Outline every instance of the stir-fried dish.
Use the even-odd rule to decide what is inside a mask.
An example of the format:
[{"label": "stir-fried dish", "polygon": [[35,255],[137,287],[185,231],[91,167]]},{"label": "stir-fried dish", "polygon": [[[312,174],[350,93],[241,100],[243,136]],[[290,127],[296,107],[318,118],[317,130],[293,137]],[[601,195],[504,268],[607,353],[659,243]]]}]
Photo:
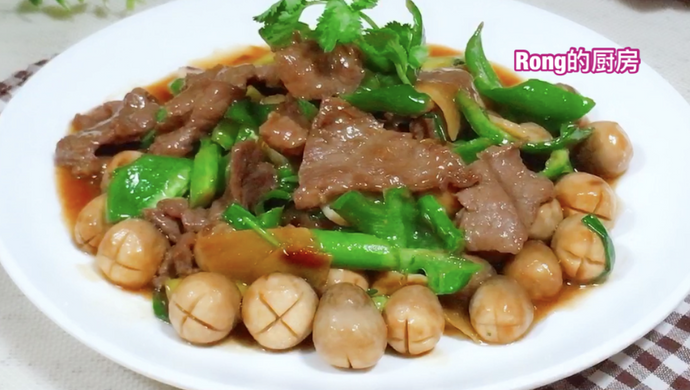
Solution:
[{"label": "stir-fried dish", "polygon": [[[76,178],[98,182],[101,190],[80,212],[74,226],[74,240],[81,249],[95,255],[96,264],[108,281],[127,289],[153,289],[153,312],[171,325],[182,340],[203,346],[231,337],[240,324],[266,350],[288,350],[310,338],[318,355],[335,367],[359,369],[375,366],[389,346],[399,354],[416,356],[431,351],[451,326],[477,343],[508,344],[525,337],[535,320],[535,304],[555,299],[567,287],[603,284],[614,267],[615,251],[608,233],[616,218],[617,198],[608,181],[626,172],[633,154],[630,140],[617,122],[589,122],[586,116],[596,103],[569,86],[532,79],[513,85],[505,85],[483,52],[480,24],[461,55],[430,57],[420,12],[411,0],[406,1],[413,23],[391,22],[381,27],[366,14],[376,0],[281,0],[255,19],[270,50],[254,63],[185,69],[187,74],[171,81],[163,98],[141,87],[73,119],[73,131],[56,144],[56,165]],[[305,7],[326,3],[315,29],[300,20]]]}]

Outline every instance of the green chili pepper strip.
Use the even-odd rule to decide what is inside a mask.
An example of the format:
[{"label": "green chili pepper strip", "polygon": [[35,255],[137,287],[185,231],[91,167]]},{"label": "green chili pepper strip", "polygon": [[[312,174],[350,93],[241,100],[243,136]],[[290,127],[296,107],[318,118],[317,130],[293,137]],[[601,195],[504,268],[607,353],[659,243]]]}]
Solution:
[{"label": "green chili pepper strip", "polygon": [[602,273],[593,283],[599,283],[605,280],[609,275],[615,265],[616,255],[614,244],[606,228],[596,216],[592,214],[588,214],[582,218],[583,224],[592,231],[599,236],[602,241],[605,251],[605,256],[606,262],[604,271]]},{"label": "green chili pepper strip", "polygon": [[221,156],[221,148],[218,144],[214,143],[208,138],[201,139],[201,146],[194,159],[190,188],[190,205],[192,208],[203,207],[207,207],[213,200],[217,192],[220,173],[219,171]]},{"label": "green chili pepper strip", "polygon": [[256,122],[259,126],[263,124],[267,119],[269,114],[277,108],[278,104],[267,104],[253,103],[252,112]]},{"label": "green chili pepper strip", "polygon": [[342,195],[329,206],[335,211],[351,225],[360,231],[387,240],[396,235],[388,222],[386,212],[386,208],[384,204],[369,198],[357,191],[350,191]]},{"label": "green chili pepper strip", "polygon": [[235,144],[245,141],[250,140],[258,140],[259,138],[258,133],[256,129],[248,126],[245,126],[241,127],[238,133]]},{"label": "green chili pepper strip", "polygon": [[165,287],[161,287],[154,290],[152,299],[152,303],[154,314],[157,318],[167,323],[170,323],[168,311],[168,299]]},{"label": "green chili pepper strip", "polygon": [[473,99],[470,96],[464,89],[460,89],[456,96],[456,103],[462,111],[465,117],[470,124],[473,130],[481,137],[485,138],[495,145],[504,145],[517,140],[498,126],[492,122],[480,105]]},{"label": "green chili pepper strip", "polygon": [[227,110],[225,114],[225,118],[230,119],[235,122],[241,125],[252,127],[258,127],[259,125],[256,120],[252,114],[252,102],[248,99],[242,99],[233,103]]},{"label": "green chili pepper strip", "polygon": [[279,226],[282,218],[282,214],[284,209],[283,207],[277,207],[259,215],[258,218],[259,224],[265,229],[275,228]]},{"label": "green chili pepper strip", "polygon": [[521,150],[527,153],[546,153],[555,151],[561,149],[566,149],[581,142],[590,136],[593,130],[589,128],[580,129],[576,124],[568,123],[561,126],[561,135],[557,138],[551,140],[539,142],[529,142],[520,146]]},{"label": "green chili pepper strip", "polygon": [[267,208],[266,206],[268,202],[281,201],[285,203],[289,202],[292,198],[292,194],[281,189],[277,189],[269,192],[263,195],[260,199],[255,208],[255,212],[258,214],[262,214],[266,212]]},{"label": "green chili pepper strip", "polygon": [[155,139],[156,135],[156,131],[154,130],[150,130],[150,131],[146,133],[140,142],[140,148],[143,149],[148,149],[153,143]]},{"label": "green chili pepper strip", "polygon": [[555,85],[541,80],[531,79],[512,87],[503,87],[498,77],[484,53],[481,37],[481,32],[483,28],[482,22],[467,44],[465,55],[466,65],[473,77],[475,85],[480,93],[495,102],[521,111],[543,120],[553,120],[561,122],[567,122],[579,119],[591,111],[595,104],[594,100],[563,89]]},{"label": "green chili pepper strip", "polygon": [[407,188],[389,188],[384,191],[384,205],[386,212],[386,217],[385,221],[387,225],[389,233],[388,241],[394,245],[400,247],[410,247],[416,239],[416,227],[419,214],[413,195]]},{"label": "green chili pepper strip", "polygon": [[477,154],[481,152],[494,144],[488,138],[483,138],[479,137],[469,141],[456,141],[454,144],[454,152],[461,156],[462,160],[467,164],[470,164],[478,159]]},{"label": "green chili pepper strip", "polygon": [[348,233],[333,231],[313,229],[312,233],[320,245],[320,249],[332,256],[331,267],[363,270],[384,271],[396,271],[408,274],[423,272],[427,278],[429,288],[437,294],[451,294],[463,288],[469,281],[473,274],[481,269],[480,265],[456,256],[444,252],[425,249],[409,249],[396,247],[384,240],[371,235],[360,233]]},{"label": "green chili pepper strip", "polygon": [[239,230],[253,229],[253,230],[269,243],[276,247],[280,246],[279,241],[269,232],[262,227],[260,221],[253,215],[239,204],[233,202],[224,213],[223,216],[225,220]]},{"label": "green chili pepper strip", "polygon": [[[518,142],[518,140],[493,123],[482,108],[464,90],[460,90],[456,97],[456,101],[472,128],[480,137],[481,141],[473,140],[468,142],[460,143],[456,148],[456,153],[460,154],[466,162],[476,159],[476,152],[480,151],[488,147],[487,142],[490,142],[495,145],[502,145],[513,142]],[[539,142],[529,142],[521,144],[520,149],[527,153],[548,153],[560,149],[567,148],[582,141],[591,135],[592,129],[588,128],[582,129],[571,123],[568,123],[561,126],[561,135],[557,138],[552,140]]]},{"label": "green chili pepper strip", "polygon": [[278,107],[276,104],[266,104],[254,103],[248,97],[234,102],[228,109],[225,114],[225,118],[229,119],[241,125],[252,128],[256,130],[260,126],[266,121],[269,114]]},{"label": "green chili pepper strip", "polygon": [[574,172],[574,170],[570,160],[569,151],[566,149],[561,149],[553,152],[550,157],[546,162],[545,169],[540,172],[542,175],[554,181],[563,175]]},{"label": "green chili pepper strip", "polygon": [[534,79],[530,79],[518,85],[508,88],[491,89],[483,94],[496,102],[529,114],[534,117],[546,120],[553,120],[559,122],[577,121],[591,111],[595,104],[592,99],[567,91],[545,81]]},{"label": "green chili pepper strip", "polygon": [[438,113],[434,112],[426,113],[424,117],[431,119],[433,127],[434,133],[438,139],[444,142],[448,141],[447,131],[446,129],[445,120]]},{"label": "green chili pepper strip", "polygon": [[299,99],[297,101],[300,111],[304,117],[311,121],[315,118],[319,111],[319,109],[313,104],[309,100]]},{"label": "green chili pepper strip", "polygon": [[185,79],[183,78],[177,78],[169,84],[169,88],[170,92],[174,95],[178,95],[182,90],[185,86]]},{"label": "green chili pepper strip", "polygon": [[334,231],[316,229],[312,229],[311,231],[324,252],[329,254],[333,257],[331,266],[335,268],[347,268],[359,270],[384,271],[397,269],[400,265],[400,260],[396,248],[384,240],[369,234],[361,233],[346,233]]},{"label": "green chili pepper strip", "polygon": [[464,231],[458,229],[448,216],[445,210],[433,195],[425,195],[419,198],[418,202],[422,217],[437,235],[442,238],[445,245],[445,249],[453,253],[462,253],[464,250],[465,238]]},{"label": "green chili pepper strip", "polygon": [[498,76],[493,69],[484,52],[481,35],[484,23],[482,22],[468,42],[466,47],[465,56],[465,65],[474,78],[474,83],[480,93],[489,90],[503,87]]},{"label": "green chili pepper strip", "polygon": [[164,121],[165,121],[168,115],[167,109],[166,111],[165,107],[160,107],[156,113],[155,118],[156,116],[156,122],[160,123]]},{"label": "green chili pepper strip", "polygon": [[424,249],[400,249],[400,254],[402,266],[398,271],[407,274],[423,272],[427,278],[427,286],[438,295],[454,293],[458,291],[468,283],[473,274],[481,269],[480,265],[459,257],[447,254],[443,252]]},{"label": "green chili pepper strip", "polygon": [[411,47],[422,45],[424,40],[424,29],[423,18],[421,12],[414,2],[410,0],[406,0],[406,7],[413,17],[413,24],[411,42]]},{"label": "green chili pepper strip", "polygon": [[364,111],[371,112],[387,112],[403,116],[415,116],[423,114],[429,110],[431,106],[431,99],[427,94],[418,92],[412,85],[402,84],[398,85],[389,86],[378,89],[367,89],[361,88],[351,94],[342,95],[342,98],[354,106]]},{"label": "green chili pepper strip", "polygon": [[231,159],[231,153],[228,153],[220,158],[219,163],[219,174],[217,190],[217,194],[223,194],[227,186],[227,182],[230,174],[229,170],[230,166],[229,166]]},{"label": "green chili pepper strip", "polygon": [[227,151],[231,150],[237,139],[238,134],[240,130],[240,125],[227,119],[222,119],[216,126],[212,132],[211,138],[214,142],[218,144],[222,147]]}]

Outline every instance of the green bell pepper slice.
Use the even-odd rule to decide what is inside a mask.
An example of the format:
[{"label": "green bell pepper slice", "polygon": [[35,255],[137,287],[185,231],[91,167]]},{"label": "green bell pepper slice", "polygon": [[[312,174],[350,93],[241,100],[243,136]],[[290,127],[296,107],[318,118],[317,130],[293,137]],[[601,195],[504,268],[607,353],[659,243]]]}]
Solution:
[{"label": "green bell pepper slice", "polygon": [[154,208],[160,200],[186,195],[189,188],[193,164],[191,159],[145,154],[132,163],[115,170],[110,184],[108,188],[107,197],[106,218],[109,223],[116,223],[124,219],[141,217],[144,208]]}]

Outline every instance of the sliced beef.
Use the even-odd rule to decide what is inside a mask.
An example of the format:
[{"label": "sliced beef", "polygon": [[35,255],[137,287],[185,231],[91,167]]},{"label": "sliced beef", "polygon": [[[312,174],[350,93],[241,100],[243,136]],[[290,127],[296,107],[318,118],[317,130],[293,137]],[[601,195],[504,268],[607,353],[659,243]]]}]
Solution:
[{"label": "sliced beef", "polygon": [[158,288],[162,286],[165,281],[172,278],[182,278],[200,271],[194,260],[193,248],[196,240],[196,234],[190,232],[183,234],[175,244],[168,249],[158,270],[157,275],[153,282],[154,287]]},{"label": "sliced beef", "polygon": [[[242,89],[220,81],[210,80],[200,80],[199,82],[191,86],[172,99],[165,105],[167,116],[165,120],[158,128],[159,135],[155,139],[148,151],[153,154],[183,157],[193,150],[194,143],[211,130],[223,116],[229,106],[235,101],[242,98],[245,94]],[[171,129],[177,129],[168,133]]]},{"label": "sliced beef", "polygon": [[205,134],[209,132],[223,116],[229,106],[234,102],[244,97],[247,86],[251,83],[262,83],[273,88],[280,85],[280,81],[276,75],[272,65],[258,66],[248,64],[234,66],[219,65],[209,70],[187,74],[183,91],[165,104],[167,116],[157,129],[158,134],[149,151],[154,154],[176,156],[183,156],[191,152],[195,143]]},{"label": "sliced beef", "polygon": [[188,86],[192,86],[202,80],[214,80],[223,82],[242,89],[246,89],[248,85],[260,84],[272,88],[280,87],[282,83],[275,70],[275,64],[260,65],[246,64],[234,65],[236,66],[219,65],[207,70],[188,75],[184,83]]},{"label": "sliced beef", "polygon": [[244,64],[235,66],[222,66],[218,71],[216,79],[223,81],[240,88],[245,89],[248,85],[261,84],[271,88],[276,88],[282,85],[281,81],[277,74],[274,64],[256,66],[252,64]]},{"label": "sliced beef", "polygon": [[380,192],[385,189],[396,186],[405,186],[414,191],[423,191],[438,188],[464,188],[472,185],[478,180],[449,148],[433,140],[414,140],[411,134],[385,130],[373,116],[358,110],[339,98],[325,99],[310,131],[299,173],[300,186],[295,193],[294,200],[298,209],[314,208],[327,203],[337,196],[350,190],[358,190]]},{"label": "sliced beef", "polygon": [[222,215],[226,210],[230,204],[230,196],[228,195],[227,197],[225,196],[218,199],[213,202],[208,210],[207,219],[211,225],[212,224],[222,220]]},{"label": "sliced beef", "polygon": [[326,98],[340,94],[353,92],[359,85],[364,76],[363,63],[361,53],[353,46],[338,45],[331,53],[325,53],[315,41],[304,41],[294,43],[287,47],[276,51],[275,56],[276,72],[289,92],[294,96],[310,100]]},{"label": "sliced beef", "polygon": [[433,83],[439,87],[444,89],[453,96],[461,89],[467,91],[474,100],[481,103],[482,101],[480,96],[474,85],[473,78],[470,73],[463,69],[457,68],[440,68],[438,69],[428,70],[420,72],[417,79],[417,82]]},{"label": "sliced beef", "polygon": [[467,248],[471,252],[484,251],[517,254],[528,239],[528,232],[536,216],[537,210],[540,205],[554,198],[554,187],[551,181],[531,171],[524,165],[517,147],[509,145],[500,147],[494,146],[479,154],[479,160],[471,164],[470,168],[480,179],[478,185],[459,191],[458,198],[464,208],[459,214],[460,225],[466,230]]},{"label": "sliced beef", "polygon": [[212,223],[208,210],[199,208],[195,209],[191,209],[187,200],[183,198],[172,198],[159,201],[156,208],[143,210],[144,218],[152,223],[160,229],[168,238],[171,242],[175,243],[179,242],[182,235],[186,233],[197,233]]},{"label": "sliced beef", "polygon": [[302,113],[297,102],[297,100],[288,95],[287,100],[279,105],[276,110],[270,113],[266,122],[260,128],[260,135],[267,145],[281,153],[288,155],[298,156],[302,154],[307,138],[310,126],[310,122]]},{"label": "sliced beef", "polygon": [[157,135],[153,143],[148,150],[151,154],[168,156],[183,157],[193,151],[195,142],[201,138],[204,133],[192,127],[184,127],[169,133],[161,134]]},{"label": "sliced beef", "polygon": [[410,132],[414,138],[420,140],[429,138],[434,139],[439,139],[434,129],[434,119],[425,117],[420,117],[414,119],[410,124]]},{"label": "sliced beef", "polygon": [[179,223],[177,219],[169,215],[158,206],[157,208],[143,209],[143,217],[159,229],[168,239],[170,241],[174,243],[178,242],[180,237],[182,234]]},{"label": "sliced beef", "polygon": [[234,201],[251,210],[258,203],[262,196],[276,188],[277,180],[277,174],[273,165],[267,161],[263,152],[255,141],[251,140],[247,140],[239,143],[234,146],[232,151],[231,168],[231,175],[224,197],[226,201]]},{"label": "sliced beef", "polygon": [[142,88],[136,88],[125,96],[121,105],[111,102],[95,110],[90,120],[83,116],[74,118],[78,126],[94,125],[65,137],[59,141],[56,147],[56,164],[60,166],[69,167],[74,175],[78,177],[96,176],[100,174],[107,159],[96,156],[96,152],[101,146],[126,143],[138,140],[147,132],[155,128],[156,124],[156,113],[160,107],[155,98]]},{"label": "sliced beef", "polygon": [[100,123],[109,119],[121,109],[123,105],[123,101],[111,101],[97,107],[86,114],[76,114],[72,122],[73,131],[79,131],[92,128]]},{"label": "sliced beef", "polygon": [[332,230],[336,229],[338,225],[326,218],[323,214],[320,209],[304,210],[299,210],[294,207],[294,205],[290,205],[283,211],[282,222],[285,224],[289,224],[298,227],[313,229]]}]

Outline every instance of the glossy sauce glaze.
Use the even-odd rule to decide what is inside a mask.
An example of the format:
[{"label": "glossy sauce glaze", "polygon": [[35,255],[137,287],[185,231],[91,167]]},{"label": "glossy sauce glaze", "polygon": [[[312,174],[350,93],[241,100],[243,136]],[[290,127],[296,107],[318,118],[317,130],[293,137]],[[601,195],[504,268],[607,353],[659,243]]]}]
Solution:
[{"label": "glossy sauce glaze", "polygon": [[[72,176],[68,169],[57,167],[56,172],[57,191],[61,204],[64,221],[72,233],[78,214],[85,205],[101,193],[100,183],[92,179],[78,179]],[[228,65],[236,65],[255,62],[271,53],[266,47],[250,46],[245,49],[192,62],[191,66],[203,69],[207,69],[219,64]],[[565,285],[560,293],[553,300],[535,303],[535,324],[544,318],[551,312],[558,309],[570,306],[586,291],[592,290],[592,288],[569,285]],[[172,97],[167,86],[178,76],[172,75],[152,84],[145,88],[162,102],[169,101]],[[507,86],[515,85],[522,81],[520,77],[506,67],[494,64],[494,68],[503,84]],[[229,343],[256,346],[255,342],[243,326],[238,326],[230,339]],[[461,51],[438,45],[430,45],[430,55],[436,57],[461,55]],[[310,260],[315,256],[300,253],[296,254],[295,259]],[[458,331],[447,325],[445,334],[452,335],[460,335]],[[297,349],[308,348],[312,339],[308,338]],[[136,293],[151,299],[151,291],[141,291]]]}]

